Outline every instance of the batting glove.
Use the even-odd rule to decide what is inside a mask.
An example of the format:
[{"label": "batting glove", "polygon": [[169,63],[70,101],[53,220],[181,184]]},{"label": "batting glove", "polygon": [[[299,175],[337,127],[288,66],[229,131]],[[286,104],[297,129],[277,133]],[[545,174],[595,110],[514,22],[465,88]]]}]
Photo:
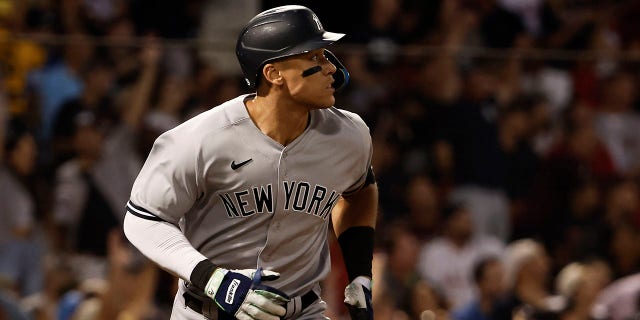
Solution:
[{"label": "batting glove", "polygon": [[284,305],[290,300],[288,296],[282,292],[274,288],[267,286],[261,284],[262,280],[267,281],[278,279],[280,275],[276,272],[270,271],[263,271],[261,268],[257,269],[230,270],[222,268],[217,268],[212,275],[205,288],[205,294],[214,300],[220,309],[240,320],[278,320],[287,313]]},{"label": "batting glove", "polygon": [[349,283],[345,289],[345,298],[344,302],[348,310],[352,320],[373,320],[373,315],[371,285],[371,281],[369,278],[362,276],[358,276],[350,283]]}]

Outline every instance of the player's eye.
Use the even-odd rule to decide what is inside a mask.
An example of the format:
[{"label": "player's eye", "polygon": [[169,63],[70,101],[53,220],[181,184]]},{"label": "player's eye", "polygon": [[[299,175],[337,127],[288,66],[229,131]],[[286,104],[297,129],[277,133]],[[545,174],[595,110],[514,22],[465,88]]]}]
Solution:
[{"label": "player's eye", "polygon": [[318,53],[313,55],[311,58],[312,61],[320,63],[321,62],[327,61],[327,59],[323,51],[322,53]]}]

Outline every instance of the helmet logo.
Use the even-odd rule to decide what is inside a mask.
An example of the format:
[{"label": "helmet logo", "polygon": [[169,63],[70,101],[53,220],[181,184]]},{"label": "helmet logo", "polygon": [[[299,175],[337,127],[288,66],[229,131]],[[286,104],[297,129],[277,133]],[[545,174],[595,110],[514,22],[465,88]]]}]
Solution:
[{"label": "helmet logo", "polygon": [[314,20],[319,31],[322,31],[323,29],[323,28],[318,17],[314,14],[312,14],[313,20]]}]

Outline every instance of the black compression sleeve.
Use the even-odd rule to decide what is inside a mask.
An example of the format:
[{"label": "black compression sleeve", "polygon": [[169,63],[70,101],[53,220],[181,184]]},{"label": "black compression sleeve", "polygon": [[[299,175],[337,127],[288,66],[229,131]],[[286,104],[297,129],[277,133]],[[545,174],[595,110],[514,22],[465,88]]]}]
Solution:
[{"label": "black compression sleeve", "polygon": [[372,277],[372,264],[374,241],[374,228],[366,226],[355,226],[347,229],[338,237],[338,241],[341,248],[344,261],[349,279],[351,281],[359,276],[365,276]]},{"label": "black compression sleeve", "polygon": [[203,260],[198,263],[192,272],[190,276],[190,282],[195,286],[200,289],[204,290],[212,274],[217,266],[208,260]]}]

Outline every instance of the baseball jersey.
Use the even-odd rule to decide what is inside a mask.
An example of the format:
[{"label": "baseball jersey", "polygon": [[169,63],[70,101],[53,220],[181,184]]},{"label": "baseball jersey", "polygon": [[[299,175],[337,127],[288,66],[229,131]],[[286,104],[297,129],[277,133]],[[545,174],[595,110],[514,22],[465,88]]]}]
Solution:
[{"label": "baseball jersey", "polygon": [[129,206],[152,214],[179,227],[193,246],[218,266],[230,269],[263,268],[280,272],[281,278],[268,284],[294,297],[309,290],[329,272],[330,262],[327,234],[331,211],[342,194],[355,191],[364,184],[367,171],[371,164],[372,147],[369,129],[358,115],[335,107],[310,111],[310,122],[305,131],[287,146],[283,146],[260,131],[251,119],[243,102],[253,95],[242,95],[203,113],[164,133],[157,139],[133,186]]}]

